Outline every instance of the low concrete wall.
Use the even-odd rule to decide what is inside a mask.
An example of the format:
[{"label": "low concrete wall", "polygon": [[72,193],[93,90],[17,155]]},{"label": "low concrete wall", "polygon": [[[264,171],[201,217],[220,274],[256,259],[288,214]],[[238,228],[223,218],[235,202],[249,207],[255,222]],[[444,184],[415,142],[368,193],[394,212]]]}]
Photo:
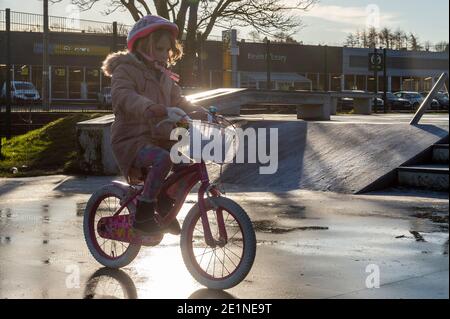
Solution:
[{"label": "low concrete wall", "polygon": [[[185,97],[198,106],[207,107],[213,105],[217,107],[219,113],[230,116],[240,115],[240,111],[241,105],[252,103],[279,103],[284,104],[289,103],[299,105],[298,110],[298,115],[299,119],[311,120],[330,120],[330,115],[336,112],[337,99],[342,96],[342,94],[354,97],[361,105],[356,113],[367,114],[367,104],[370,108],[370,96],[362,93],[355,94],[334,92],[269,91],[231,88],[224,88],[192,94]],[[104,174],[117,174],[118,170],[112,152],[110,144],[110,127],[114,119],[114,115],[108,115],[103,117],[83,122],[77,124],[77,129],[79,148],[80,168],[87,173]]]},{"label": "low concrete wall", "polygon": [[330,104],[328,103],[310,103],[308,104],[302,104],[297,107],[297,119],[307,120],[326,121],[330,120]]},{"label": "low concrete wall", "polygon": [[110,128],[114,119],[114,115],[107,115],[102,117],[78,123],[76,129],[78,141],[79,157],[79,166],[82,171],[92,174],[99,174],[114,175],[119,173],[111,148],[111,137]]}]

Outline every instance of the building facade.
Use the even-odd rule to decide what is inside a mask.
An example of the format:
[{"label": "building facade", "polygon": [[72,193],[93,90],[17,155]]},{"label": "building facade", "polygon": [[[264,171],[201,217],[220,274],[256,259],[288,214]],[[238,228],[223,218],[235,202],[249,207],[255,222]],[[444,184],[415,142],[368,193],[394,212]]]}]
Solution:
[{"label": "building facade", "polygon": [[[367,49],[276,43],[252,43],[243,41],[237,42],[238,48],[233,68],[224,65],[224,56],[228,53],[222,41],[207,41],[203,46],[194,69],[198,85],[206,89],[231,85],[226,80],[231,72],[235,72],[234,86],[261,89],[267,88],[267,75],[268,65],[266,57],[270,55],[270,68],[271,88],[281,90],[298,90],[330,91],[353,90],[375,91],[377,87],[381,90],[384,84],[383,72],[378,72],[378,82],[368,67],[368,54],[374,50]],[[51,32],[49,41],[50,59],[49,63],[50,91],[51,100],[65,99],[76,100],[96,99],[101,88],[110,85],[110,78],[104,76],[101,71],[101,63],[114,46],[119,49],[125,47],[126,37],[118,37],[115,43],[111,34],[67,33]],[[448,52],[424,52],[387,50],[387,90],[393,92],[401,90],[428,91],[442,72],[448,72],[449,66]],[[12,66],[11,79],[18,81],[28,81],[33,83],[40,92],[42,84],[42,32],[11,32],[10,41],[11,62]],[[6,79],[6,31],[0,31],[0,84]]]}]

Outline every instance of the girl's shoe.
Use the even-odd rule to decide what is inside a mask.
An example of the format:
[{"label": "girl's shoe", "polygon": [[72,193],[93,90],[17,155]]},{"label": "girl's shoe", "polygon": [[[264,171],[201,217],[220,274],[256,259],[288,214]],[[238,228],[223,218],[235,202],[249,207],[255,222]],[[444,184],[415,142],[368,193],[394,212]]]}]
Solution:
[{"label": "girl's shoe", "polygon": [[[163,217],[165,217],[173,207],[175,203],[175,200],[166,195],[165,195],[163,196],[162,196],[158,199],[157,208],[158,213]],[[179,223],[177,219],[175,218],[164,230],[164,231],[174,235],[179,235],[181,232],[181,228]]]},{"label": "girl's shoe", "polygon": [[155,210],[153,202],[147,202],[138,200],[136,210],[135,218],[132,226],[134,229],[147,234],[160,233],[162,229],[155,219]]}]

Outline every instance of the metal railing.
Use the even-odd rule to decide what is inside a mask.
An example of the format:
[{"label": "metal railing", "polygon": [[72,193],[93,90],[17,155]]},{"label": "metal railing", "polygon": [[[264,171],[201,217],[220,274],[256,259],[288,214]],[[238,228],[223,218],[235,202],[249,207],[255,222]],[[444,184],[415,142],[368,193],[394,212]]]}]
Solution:
[{"label": "metal railing", "polygon": [[[109,34],[113,34],[113,28],[112,23],[81,19],[70,18],[58,16],[49,16],[49,30],[52,32],[65,32],[86,33]],[[30,13],[11,11],[11,31],[20,32],[43,32],[43,15]],[[117,34],[121,36],[126,36],[132,27],[133,26],[117,23]],[[6,10],[0,10],[0,31],[6,30]]]},{"label": "metal railing", "polygon": [[439,91],[445,84],[445,83],[448,78],[448,74],[446,73],[442,73],[438,80],[433,87],[421,104],[410,123],[412,125],[417,125],[425,113],[430,107],[433,100],[436,96],[436,95]]}]

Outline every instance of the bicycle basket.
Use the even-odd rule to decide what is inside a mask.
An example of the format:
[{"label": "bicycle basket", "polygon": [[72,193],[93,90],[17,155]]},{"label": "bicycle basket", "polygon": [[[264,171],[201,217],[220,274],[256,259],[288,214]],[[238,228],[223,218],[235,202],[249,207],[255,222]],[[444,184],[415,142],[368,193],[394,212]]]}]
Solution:
[{"label": "bicycle basket", "polygon": [[235,127],[231,125],[227,126],[219,124],[194,120],[189,122],[189,129],[178,128],[175,135],[180,142],[176,144],[176,150],[184,156],[195,162],[203,161],[207,163],[212,162],[219,164],[227,163],[231,163],[233,160],[239,147],[239,138]]}]

